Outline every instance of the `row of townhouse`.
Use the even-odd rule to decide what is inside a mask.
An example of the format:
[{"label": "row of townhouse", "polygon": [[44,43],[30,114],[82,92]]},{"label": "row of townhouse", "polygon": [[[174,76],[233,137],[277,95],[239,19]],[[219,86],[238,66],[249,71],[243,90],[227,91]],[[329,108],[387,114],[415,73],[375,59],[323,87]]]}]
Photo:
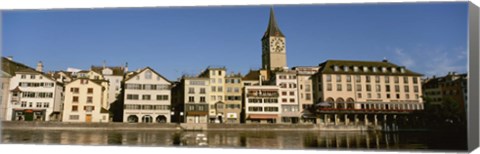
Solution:
[{"label": "row of townhouse", "polygon": [[[9,99],[2,98],[2,110],[7,111],[6,120],[61,120],[67,122],[108,122],[113,121],[135,123],[292,123],[343,123],[347,124],[351,121],[357,122],[361,119],[367,124],[372,121],[377,122],[377,116],[382,116],[386,119],[413,111],[423,109],[421,74],[409,70],[386,60],[376,61],[328,60],[316,66],[303,66],[288,68],[286,52],[286,38],[276,23],[273,9],[271,9],[269,23],[261,40],[262,46],[262,69],[250,70],[244,77],[239,73],[227,73],[226,67],[208,67],[197,75],[183,75],[179,81],[171,82],[149,67],[129,72],[127,67],[118,67],[92,66],[90,70],[85,71],[72,69],[68,71],[55,72],[48,75],[42,73],[43,65],[40,63],[35,70],[19,64],[14,65],[16,69],[7,69],[2,75],[9,84],[7,90],[3,89],[2,93],[8,93]],[[29,68],[25,71],[19,71],[21,68]]]}]

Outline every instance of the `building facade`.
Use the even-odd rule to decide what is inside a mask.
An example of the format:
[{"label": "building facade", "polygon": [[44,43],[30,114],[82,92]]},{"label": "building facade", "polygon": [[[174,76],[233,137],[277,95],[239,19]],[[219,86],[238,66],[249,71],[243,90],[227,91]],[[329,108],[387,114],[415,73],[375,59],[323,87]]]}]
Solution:
[{"label": "building facade", "polygon": [[275,84],[279,87],[279,94],[280,94],[278,99],[280,104],[281,104],[281,123],[298,123],[301,115],[299,110],[298,91],[297,87],[298,85],[297,78],[297,74],[295,71],[289,70],[285,70],[280,72],[275,72],[275,76],[274,80]]},{"label": "building facade", "polygon": [[63,122],[84,122],[88,123],[93,122],[109,122],[109,112],[104,108],[107,106],[108,94],[108,81],[104,80],[97,80],[86,78],[77,78],[65,86],[65,99],[63,109]]},{"label": "building facade", "polygon": [[168,80],[152,69],[148,67],[141,70],[135,74],[126,79],[125,82],[124,109],[123,117],[124,122],[133,123],[170,123],[171,119],[171,89],[172,83]]},{"label": "building facade", "polygon": [[281,117],[281,105],[279,102],[279,87],[274,85],[259,85],[257,86],[245,86],[244,90],[245,120],[246,123],[280,123]]},{"label": "building facade", "polygon": [[10,81],[9,91],[7,109],[6,120],[11,121],[59,121],[62,115],[60,115],[63,96],[63,85],[46,75],[37,71],[29,69],[17,71]]},{"label": "building facade", "polygon": [[242,99],[243,85],[242,78],[241,74],[230,74],[225,77],[225,106],[222,112],[223,112],[225,116],[226,114],[224,123],[240,123],[241,121],[242,107]]},{"label": "building facade", "polygon": [[320,67],[316,66],[297,66],[299,67],[295,67],[291,68],[297,73],[297,81],[298,85],[297,87],[298,93],[298,97],[299,109],[301,114],[300,121],[303,123],[314,123],[316,122],[315,117],[311,111],[309,109],[313,107],[314,103],[313,92],[313,83],[312,76],[316,73],[317,73]]},{"label": "building facade", "polygon": [[185,123],[209,123],[209,109],[210,105],[208,102],[210,89],[211,89],[209,84],[210,80],[209,78],[191,77],[186,77],[184,76],[182,80],[181,84],[179,88],[179,92],[181,95],[178,103],[183,104],[184,114],[183,118]]},{"label": "building facade", "polygon": [[124,69],[124,67],[115,66],[117,67],[96,66],[92,66],[90,71],[93,71],[97,73],[102,75],[105,80],[109,81],[108,98],[108,104],[107,109],[110,109],[110,105],[116,101],[122,89],[121,88],[121,84],[123,80],[125,67]]},{"label": "building facade", "polygon": [[454,72],[449,72],[447,75],[439,77],[426,78],[423,84],[423,89],[424,95],[432,105],[440,105],[446,101],[452,101],[458,104],[462,108],[466,108],[467,96],[467,84],[468,78],[467,74],[458,74]]}]

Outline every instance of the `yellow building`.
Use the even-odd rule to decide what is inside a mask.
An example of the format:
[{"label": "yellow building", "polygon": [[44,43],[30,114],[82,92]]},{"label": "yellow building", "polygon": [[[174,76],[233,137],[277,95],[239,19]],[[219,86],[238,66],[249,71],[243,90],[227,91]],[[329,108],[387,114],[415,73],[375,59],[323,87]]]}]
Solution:
[{"label": "yellow building", "polygon": [[65,99],[63,109],[63,122],[109,122],[109,112],[104,108],[108,106],[108,82],[105,80],[97,80],[85,78],[78,78],[69,83],[65,87]]}]

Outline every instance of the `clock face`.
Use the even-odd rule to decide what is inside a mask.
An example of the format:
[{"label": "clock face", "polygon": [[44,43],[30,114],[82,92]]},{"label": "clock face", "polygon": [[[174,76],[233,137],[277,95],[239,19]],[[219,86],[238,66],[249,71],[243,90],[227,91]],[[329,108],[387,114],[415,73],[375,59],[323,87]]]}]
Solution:
[{"label": "clock face", "polygon": [[284,50],[285,44],[283,40],[279,38],[274,38],[270,43],[271,52],[272,51],[277,52],[282,52]]}]

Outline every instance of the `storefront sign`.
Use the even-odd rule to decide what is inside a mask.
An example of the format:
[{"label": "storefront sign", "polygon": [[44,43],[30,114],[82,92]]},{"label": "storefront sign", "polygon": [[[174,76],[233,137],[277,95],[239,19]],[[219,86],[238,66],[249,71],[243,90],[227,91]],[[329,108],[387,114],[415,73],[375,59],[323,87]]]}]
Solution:
[{"label": "storefront sign", "polygon": [[236,119],[237,118],[237,114],[235,113],[227,113],[227,118]]}]

